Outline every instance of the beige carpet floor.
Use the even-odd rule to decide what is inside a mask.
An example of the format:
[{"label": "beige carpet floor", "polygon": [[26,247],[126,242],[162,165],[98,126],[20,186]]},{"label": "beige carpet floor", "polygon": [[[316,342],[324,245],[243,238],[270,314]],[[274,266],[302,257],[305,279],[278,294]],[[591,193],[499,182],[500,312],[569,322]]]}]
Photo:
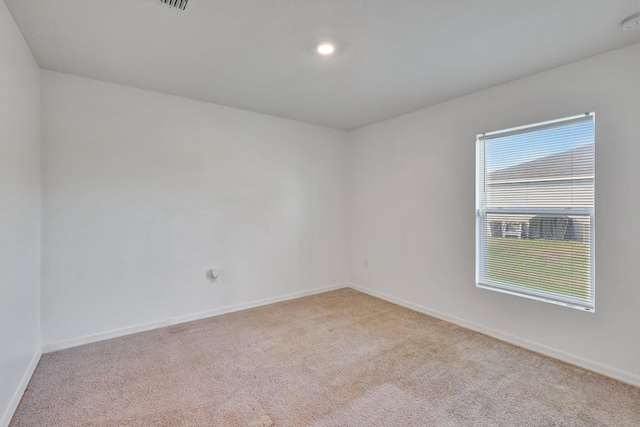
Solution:
[{"label": "beige carpet floor", "polygon": [[119,338],[44,355],[15,414],[11,426],[613,426],[640,426],[640,389],[348,289],[336,291]]}]

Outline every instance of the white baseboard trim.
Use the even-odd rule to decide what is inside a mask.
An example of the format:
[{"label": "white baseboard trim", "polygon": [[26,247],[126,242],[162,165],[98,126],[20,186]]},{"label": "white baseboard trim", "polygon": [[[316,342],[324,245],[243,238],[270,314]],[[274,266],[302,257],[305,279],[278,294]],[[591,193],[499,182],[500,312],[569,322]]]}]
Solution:
[{"label": "white baseboard trim", "polygon": [[39,362],[42,355],[42,351],[37,351],[32,358],[16,390],[15,391],[9,404],[0,420],[0,427],[8,427],[27,387]]},{"label": "white baseboard trim", "polygon": [[347,287],[347,284],[336,284],[315,289],[278,296],[209,310],[175,317],[158,321],[150,322],[127,327],[55,342],[45,343],[42,346],[42,353],[48,353],[119,337],[188,322],[266,305],[293,299],[322,293]]},{"label": "white baseboard trim", "polygon": [[581,357],[512,335],[472,322],[456,317],[448,315],[408,301],[377,291],[358,285],[351,283],[346,286],[353,289],[410,309],[457,325],[498,339],[535,352],[554,358],[585,369],[598,373],[635,386],[640,388],[640,375],[638,375],[590,360]]}]

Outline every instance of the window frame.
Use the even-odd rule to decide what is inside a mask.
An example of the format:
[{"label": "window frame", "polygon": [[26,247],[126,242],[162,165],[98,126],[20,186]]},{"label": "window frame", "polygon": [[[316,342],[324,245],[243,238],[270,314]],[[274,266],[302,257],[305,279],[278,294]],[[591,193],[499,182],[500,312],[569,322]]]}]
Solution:
[{"label": "window frame", "polygon": [[[476,287],[521,297],[545,302],[590,312],[595,312],[595,187],[596,180],[595,173],[595,112],[581,114],[537,123],[484,133],[476,135]],[[542,130],[548,128],[563,126],[586,121],[592,121],[594,126],[593,181],[593,204],[589,207],[487,207],[486,162],[486,153],[485,142],[492,139]],[[590,302],[579,299],[561,295],[551,292],[533,289],[527,289],[517,285],[492,281],[487,278],[487,254],[488,214],[566,215],[583,216],[589,216],[589,267]],[[483,239],[481,233],[486,233]]]}]

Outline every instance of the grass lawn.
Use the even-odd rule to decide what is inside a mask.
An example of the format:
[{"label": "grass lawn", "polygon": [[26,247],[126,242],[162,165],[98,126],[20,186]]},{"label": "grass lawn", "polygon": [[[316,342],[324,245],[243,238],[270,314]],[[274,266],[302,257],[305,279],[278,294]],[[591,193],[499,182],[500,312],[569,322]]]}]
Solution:
[{"label": "grass lawn", "polygon": [[590,293],[589,279],[590,273],[589,247],[587,243],[579,241],[564,241],[540,239],[523,239],[499,237],[489,237],[487,243],[487,278],[492,281],[506,283],[539,290],[552,292],[580,299],[589,299]]}]

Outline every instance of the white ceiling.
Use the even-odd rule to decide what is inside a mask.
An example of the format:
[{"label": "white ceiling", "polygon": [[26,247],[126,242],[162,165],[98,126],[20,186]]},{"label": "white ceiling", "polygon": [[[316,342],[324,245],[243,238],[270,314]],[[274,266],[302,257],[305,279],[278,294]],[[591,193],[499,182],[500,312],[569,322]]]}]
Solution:
[{"label": "white ceiling", "polygon": [[[478,90],[640,41],[640,32],[622,32],[621,20],[640,11],[640,0],[204,0],[190,0],[184,12],[150,0],[5,0],[42,68],[338,128],[350,130]],[[315,42],[326,39],[334,40],[338,47],[337,55],[322,59],[312,52]]]}]

